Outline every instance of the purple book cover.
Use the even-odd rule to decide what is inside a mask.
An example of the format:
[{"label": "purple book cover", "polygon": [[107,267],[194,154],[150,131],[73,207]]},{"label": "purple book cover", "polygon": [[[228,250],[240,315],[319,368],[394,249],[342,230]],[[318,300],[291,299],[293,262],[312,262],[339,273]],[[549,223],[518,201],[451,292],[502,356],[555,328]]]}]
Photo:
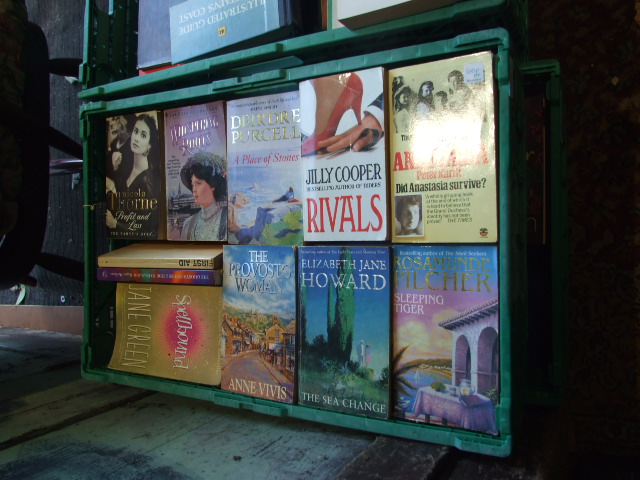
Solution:
[{"label": "purple book cover", "polygon": [[393,300],[393,329],[394,415],[398,418],[419,422],[443,425],[496,434],[495,408],[498,402],[500,383],[498,255],[496,246],[415,246],[399,245],[394,247],[395,282]]}]

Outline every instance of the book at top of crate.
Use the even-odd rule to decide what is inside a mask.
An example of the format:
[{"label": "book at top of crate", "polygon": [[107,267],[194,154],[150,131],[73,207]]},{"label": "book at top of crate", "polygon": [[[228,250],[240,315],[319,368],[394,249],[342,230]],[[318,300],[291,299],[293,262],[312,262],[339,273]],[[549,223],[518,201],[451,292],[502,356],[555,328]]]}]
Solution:
[{"label": "book at top of crate", "polygon": [[203,285],[222,286],[222,270],[206,269],[166,268],[102,267],[97,267],[97,280],[104,281],[138,283],[190,284],[197,285]]},{"label": "book at top of crate", "polygon": [[163,116],[161,111],[148,111],[131,114],[123,114],[106,118],[106,157],[105,161],[106,215],[105,220],[108,239],[151,240],[162,240],[166,238],[166,210],[164,206],[163,131]]},{"label": "book at top of crate", "polygon": [[138,0],[137,68],[142,71],[146,70],[171,65],[171,39],[170,34],[169,11],[171,7],[183,2],[185,0]]},{"label": "book at top of crate", "polygon": [[300,152],[300,113],[299,94],[297,90],[288,92],[227,101],[227,130],[229,213],[229,229],[228,242],[232,244],[299,245],[303,242],[302,201],[302,178]]},{"label": "book at top of crate", "polygon": [[496,242],[498,237],[493,57],[491,51],[472,54],[389,70],[390,142],[391,208],[394,225],[392,229],[392,241],[401,243],[448,242],[452,243],[475,242]]},{"label": "book at top of crate", "polygon": [[220,385],[220,316],[222,289],[218,287],[195,285],[168,285],[137,283],[118,283],[116,290],[116,325],[114,351],[108,366],[112,369],[128,372],[210,385]]},{"label": "book at top of crate", "polygon": [[300,83],[301,118],[304,191],[304,241],[383,241],[388,239],[387,170],[385,119],[385,72],[382,67],[343,73],[307,80]]},{"label": "book at top of crate", "polygon": [[165,129],[165,167],[167,222],[167,239],[179,241],[227,241],[227,163],[224,104],[221,100],[202,104],[175,108],[164,111]]},{"label": "book at top of crate", "polygon": [[174,269],[212,269],[217,270],[222,269],[222,257],[223,249],[222,245],[197,242],[141,242],[122,247],[98,256],[98,267],[112,267]]},{"label": "book at top of crate", "polygon": [[500,366],[500,337],[498,262],[498,248],[492,245],[450,246],[394,245],[393,346],[392,378],[394,383],[394,416],[405,420],[442,425],[493,434],[499,434],[494,410],[499,402],[501,371]]},{"label": "book at top of crate", "polygon": [[221,389],[238,393],[292,404],[295,394],[296,336],[296,271],[295,246],[270,246],[224,245],[224,275],[223,288],[222,349],[223,361]]},{"label": "book at top of crate", "polygon": [[215,52],[220,53],[242,48],[259,45],[288,37],[302,28],[302,0],[273,0],[268,2],[261,0],[246,2],[212,2],[208,0],[188,0],[170,8],[171,57],[173,63],[205,57]]},{"label": "book at top of crate", "polygon": [[364,246],[305,246],[298,249],[300,348],[298,382],[298,401],[302,405],[352,414],[383,418],[389,416],[389,395],[390,289],[390,249],[386,247]]}]

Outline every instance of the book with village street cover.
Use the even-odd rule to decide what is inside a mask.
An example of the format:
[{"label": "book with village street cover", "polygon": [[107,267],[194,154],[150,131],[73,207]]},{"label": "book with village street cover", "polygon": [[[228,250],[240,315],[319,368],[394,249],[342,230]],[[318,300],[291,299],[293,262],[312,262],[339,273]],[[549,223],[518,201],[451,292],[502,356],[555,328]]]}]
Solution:
[{"label": "book with village street cover", "polygon": [[228,244],[285,245],[301,245],[303,240],[302,203],[302,168],[300,156],[300,113],[299,94],[297,90],[288,92],[227,101],[227,132],[229,211],[229,227]]},{"label": "book with village street cover", "polygon": [[296,348],[296,273],[295,246],[270,246],[224,245],[224,266],[222,324],[222,374],[221,389],[232,392],[287,403],[293,403],[295,396]]},{"label": "book with village street cover", "polygon": [[500,352],[498,254],[496,246],[477,245],[461,246],[445,246],[395,245],[394,250],[393,334],[393,355],[392,362],[395,417],[417,422],[445,425],[497,435],[495,408],[499,402],[500,370]]},{"label": "book with village street cover", "polygon": [[301,117],[304,187],[304,241],[383,241],[389,239],[387,190],[388,186],[385,125],[385,70],[379,67],[360,71],[343,73],[304,81],[300,84]]},{"label": "book with village street cover", "polygon": [[489,51],[389,70],[390,140],[391,211],[394,223],[391,241],[399,243],[435,243],[496,242],[498,238],[497,215],[497,196],[493,56]]},{"label": "book with village street cover", "polygon": [[167,227],[167,239],[178,241],[227,241],[227,163],[224,106],[222,100],[203,104],[175,108],[164,111],[165,127],[165,164]]},{"label": "book with village street cover", "polygon": [[205,269],[218,270],[222,269],[222,257],[223,249],[222,245],[196,242],[138,242],[111,251],[98,256],[97,262],[99,267],[174,269]]},{"label": "book with village street cover", "polygon": [[222,296],[222,289],[218,287],[194,285],[170,285],[139,283],[118,283],[116,290],[116,334],[114,350],[108,367],[116,370],[209,385],[220,385],[220,315]]},{"label": "book with village street cover", "polygon": [[302,405],[345,413],[380,418],[388,418],[390,400],[389,396],[390,308],[390,247],[362,246],[305,246],[298,249],[300,347],[298,383],[298,402]]},{"label": "book with village street cover", "polygon": [[131,114],[113,116],[106,119],[106,128],[107,140],[105,172],[106,198],[106,222],[107,239],[152,240],[162,240],[166,238],[166,210],[164,205],[163,116],[161,111],[148,111]]}]

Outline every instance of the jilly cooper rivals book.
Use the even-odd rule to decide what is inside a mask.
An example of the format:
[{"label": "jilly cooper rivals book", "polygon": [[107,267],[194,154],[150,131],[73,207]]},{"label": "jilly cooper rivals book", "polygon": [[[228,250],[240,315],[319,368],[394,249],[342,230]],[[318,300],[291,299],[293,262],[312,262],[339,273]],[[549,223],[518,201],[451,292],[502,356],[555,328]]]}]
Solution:
[{"label": "jilly cooper rivals book", "polygon": [[484,243],[497,241],[497,203],[493,57],[490,51],[389,70],[390,140],[391,207],[394,224],[392,231],[392,241],[399,243],[462,243],[473,242]]},{"label": "jilly cooper rivals book", "polygon": [[122,371],[210,385],[220,385],[220,317],[222,289],[218,287],[187,285],[167,285],[136,283],[118,283],[116,293],[116,340],[109,368]]},{"label": "jilly cooper rivals book", "polygon": [[385,121],[385,73],[383,68],[372,69],[343,73],[304,81],[300,84],[302,143],[304,186],[304,241],[383,241],[388,239],[388,208],[387,195],[388,187]]},{"label": "jilly cooper rivals book", "polygon": [[298,248],[300,347],[298,389],[298,400],[301,405],[376,418],[388,418],[389,412],[390,291],[390,249],[386,247],[364,246],[307,246]]},{"label": "jilly cooper rivals book", "polygon": [[495,408],[499,402],[500,386],[500,334],[498,260],[498,247],[482,245],[459,246],[444,245],[440,246],[396,245],[394,249],[393,346],[394,417],[417,422],[443,425],[494,434],[498,434],[495,416]]},{"label": "jilly cooper rivals book", "polygon": [[224,250],[223,312],[222,327],[222,356],[223,360],[221,388],[236,393],[292,404],[295,397],[296,345],[296,273],[295,246],[267,246],[225,245]]}]

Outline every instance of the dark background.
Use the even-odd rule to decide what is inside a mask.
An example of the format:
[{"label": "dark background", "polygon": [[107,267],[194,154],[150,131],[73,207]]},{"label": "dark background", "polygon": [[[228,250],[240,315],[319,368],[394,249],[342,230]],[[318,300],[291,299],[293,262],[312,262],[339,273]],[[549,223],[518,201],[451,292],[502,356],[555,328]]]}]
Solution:
[{"label": "dark background", "polygon": [[[632,462],[640,449],[640,391],[638,383],[639,352],[638,317],[639,216],[640,102],[640,2],[629,0],[591,0],[587,2],[529,0],[530,56],[531,60],[552,58],[560,61],[565,88],[569,204],[569,255],[570,279],[567,320],[570,339],[566,400],[550,421],[538,423],[529,418],[527,423],[546,436],[545,444],[553,444],[551,437],[565,445],[579,478],[633,478],[633,467],[618,475],[618,467],[633,466]],[[72,176],[51,177],[49,222],[44,250],[81,260],[83,243],[82,182],[74,188]],[[84,0],[70,0],[52,2],[27,0],[30,19],[40,25],[47,35],[52,56],[82,56]],[[28,288],[24,305],[83,305],[82,284],[37,269],[38,287]],[[79,141],[78,113],[80,102],[76,96],[81,87],[52,76],[52,122],[54,126]],[[0,304],[16,303],[17,292],[0,291]],[[557,452],[546,451],[540,455],[558,456]],[[62,156],[53,150],[53,158]]]}]

